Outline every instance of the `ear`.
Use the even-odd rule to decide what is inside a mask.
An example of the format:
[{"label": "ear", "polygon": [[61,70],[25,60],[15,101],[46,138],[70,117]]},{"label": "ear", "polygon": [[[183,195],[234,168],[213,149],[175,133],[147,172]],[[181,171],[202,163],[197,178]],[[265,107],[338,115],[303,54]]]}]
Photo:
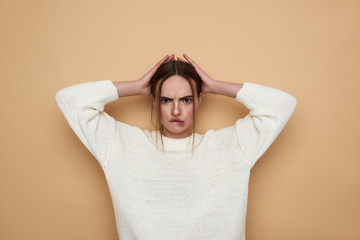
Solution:
[{"label": "ear", "polygon": [[152,103],[154,107],[155,105],[155,98],[152,93],[151,95],[150,93],[150,95],[152,99]]},{"label": "ear", "polygon": [[202,98],[202,93],[201,91],[198,97],[198,106],[201,102]]},{"label": "ear", "polygon": [[152,96],[152,109],[153,107],[156,111],[158,107],[156,100],[156,98]]}]

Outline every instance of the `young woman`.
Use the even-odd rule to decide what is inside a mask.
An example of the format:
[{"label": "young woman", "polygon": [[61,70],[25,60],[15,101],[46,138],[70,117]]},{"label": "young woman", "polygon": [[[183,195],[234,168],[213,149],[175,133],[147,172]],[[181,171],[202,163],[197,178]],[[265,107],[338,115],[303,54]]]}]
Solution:
[{"label": "young woman", "polygon": [[[213,80],[190,58],[184,53],[185,60],[168,55],[156,64],[147,74],[137,81],[117,82],[106,80],[82,83],[62,89],[56,93],[56,102],[69,124],[82,142],[98,161],[104,172],[108,183],[113,203],[119,238],[123,240],[138,239],[170,240],[177,239],[245,239],[245,228],[250,170],[277,137],[294,111],[297,101],[293,96],[278,89],[247,82],[240,84]],[[209,130],[204,134],[197,134],[194,130],[196,112],[201,102],[202,95],[207,93],[218,94],[230,97],[243,104],[249,109],[249,114],[229,127],[218,130]],[[118,121],[104,112],[104,105],[121,97],[152,94],[156,130],[150,132]]]}]

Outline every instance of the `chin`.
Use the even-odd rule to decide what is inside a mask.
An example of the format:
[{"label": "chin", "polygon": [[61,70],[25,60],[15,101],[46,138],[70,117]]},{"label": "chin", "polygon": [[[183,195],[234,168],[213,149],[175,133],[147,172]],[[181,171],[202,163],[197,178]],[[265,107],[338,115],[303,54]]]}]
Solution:
[{"label": "chin", "polygon": [[181,130],[183,129],[166,129],[166,132],[170,135],[171,135],[176,138],[183,138],[188,136],[192,134],[191,133],[189,129]]}]

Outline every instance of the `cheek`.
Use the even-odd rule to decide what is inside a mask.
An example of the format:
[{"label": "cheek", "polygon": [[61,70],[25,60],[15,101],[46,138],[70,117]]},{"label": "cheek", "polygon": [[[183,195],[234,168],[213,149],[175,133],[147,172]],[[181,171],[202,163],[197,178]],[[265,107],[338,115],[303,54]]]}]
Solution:
[{"label": "cheek", "polygon": [[188,105],[190,106],[186,106],[184,110],[184,114],[185,112],[187,117],[192,119],[193,115],[193,105]]},{"label": "cheek", "polygon": [[168,106],[166,105],[160,105],[160,109],[161,117],[163,118],[169,114],[169,110],[170,111]]}]

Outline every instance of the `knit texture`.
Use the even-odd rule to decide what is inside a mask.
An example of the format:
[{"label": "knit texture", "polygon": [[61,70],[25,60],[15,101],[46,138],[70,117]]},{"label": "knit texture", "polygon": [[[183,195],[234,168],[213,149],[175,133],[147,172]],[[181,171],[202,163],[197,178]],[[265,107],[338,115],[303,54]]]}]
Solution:
[{"label": "knit texture", "polygon": [[119,239],[124,240],[233,240],[244,240],[250,170],[256,162],[270,146],[282,130],[295,109],[297,102],[293,96],[280,90],[257,84],[246,82],[234,98],[249,109],[249,115],[239,120],[232,126],[217,130],[209,130],[204,134],[195,134],[194,145],[192,136],[181,139],[174,139],[163,136],[164,149],[161,151],[161,142],[155,131],[150,132],[118,121],[103,111],[105,104],[118,99],[117,89],[110,80],[81,83],[62,89],[55,94],[56,103],[77,136],[98,161],[104,172],[111,194]]}]

